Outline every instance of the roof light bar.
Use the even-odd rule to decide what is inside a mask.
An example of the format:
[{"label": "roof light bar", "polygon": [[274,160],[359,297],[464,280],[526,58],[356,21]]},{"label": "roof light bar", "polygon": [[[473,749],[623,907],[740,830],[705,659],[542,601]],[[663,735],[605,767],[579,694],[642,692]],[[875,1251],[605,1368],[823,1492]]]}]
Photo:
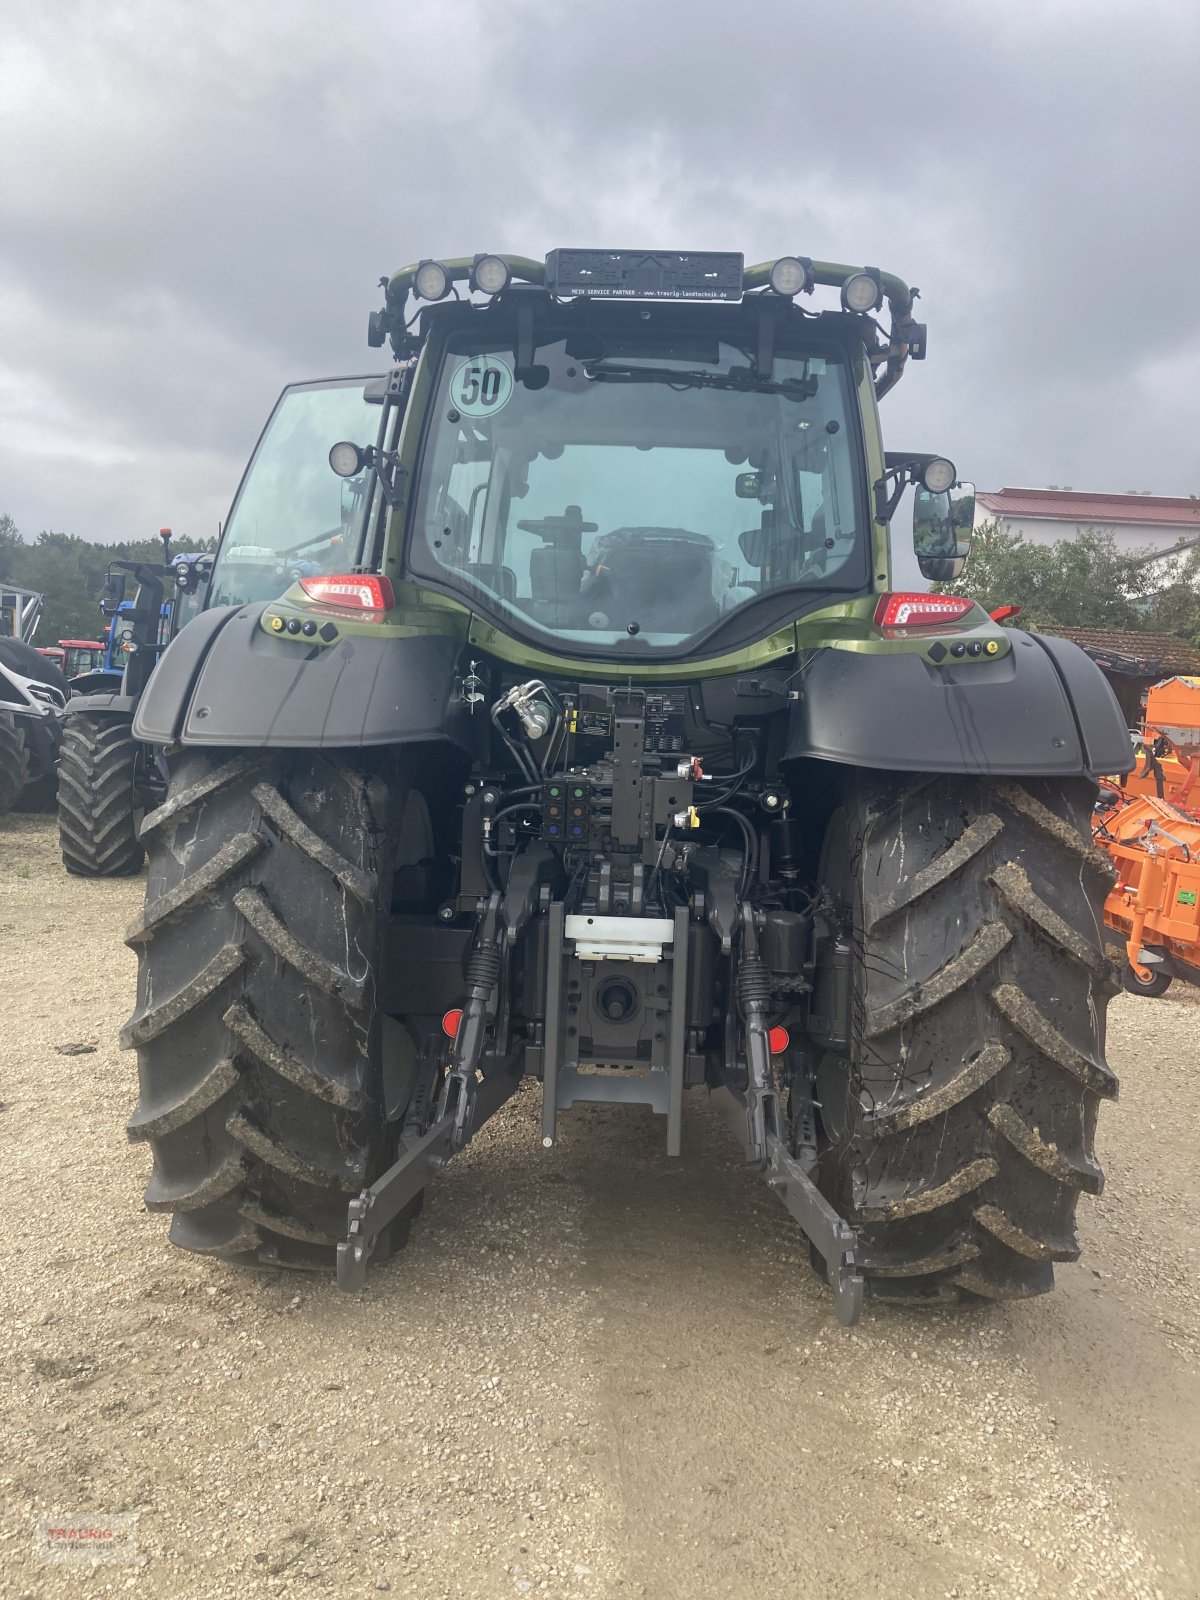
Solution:
[{"label": "roof light bar", "polygon": [[975,606],[975,601],[970,598],[924,592],[890,592],[880,596],[874,615],[874,622],[885,634],[900,629],[945,625],[960,622]]}]

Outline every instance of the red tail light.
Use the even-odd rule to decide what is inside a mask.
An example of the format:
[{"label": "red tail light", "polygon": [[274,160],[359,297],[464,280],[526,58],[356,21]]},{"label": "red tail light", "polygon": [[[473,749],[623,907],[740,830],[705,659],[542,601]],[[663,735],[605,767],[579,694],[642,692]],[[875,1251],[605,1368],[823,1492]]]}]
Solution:
[{"label": "red tail light", "polygon": [[874,624],[885,631],[903,628],[928,627],[958,622],[974,607],[975,602],[968,598],[928,593],[893,592],[881,595],[874,614]]},{"label": "red tail light", "polygon": [[299,581],[302,589],[310,598],[323,604],[351,611],[387,611],[395,606],[395,598],[390,581],[386,577],[364,574],[303,576]]}]

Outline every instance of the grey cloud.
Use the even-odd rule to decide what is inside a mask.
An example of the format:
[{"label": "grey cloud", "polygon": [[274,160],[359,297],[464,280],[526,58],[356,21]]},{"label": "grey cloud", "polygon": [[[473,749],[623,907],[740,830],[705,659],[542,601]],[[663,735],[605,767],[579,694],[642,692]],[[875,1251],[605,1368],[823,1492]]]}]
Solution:
[{"label": "grey cloud", "polygon": [[1200,374],[1200,319],[1186,291],[1200,236],[1190,177],[1200,139],[1193,85],[1200,47],[1190,4],[930,4],[829,7],[765,0],[753,7],[614,0],[603,6],[463,3],[454,7],[198,4],[185,9],[99,0],[89,7],[49,3],[8,16],[0,48],[0,498],[28,533],[45,524],[110,538],[167,520],[186,531],[207,532],[222,513],[273,396],[287,379],[370,367],[363,330],[378,276],[417,256],[507,248],[537,255],[560,242],[742,247],[753,260],[788,250],[888,265],[923,287],[932,352],[888,400],[886,423],[895,442],[946,449],[983,483],[1029,481],[1180,492],[1200,488],[1200,455],[1186,412]]}]

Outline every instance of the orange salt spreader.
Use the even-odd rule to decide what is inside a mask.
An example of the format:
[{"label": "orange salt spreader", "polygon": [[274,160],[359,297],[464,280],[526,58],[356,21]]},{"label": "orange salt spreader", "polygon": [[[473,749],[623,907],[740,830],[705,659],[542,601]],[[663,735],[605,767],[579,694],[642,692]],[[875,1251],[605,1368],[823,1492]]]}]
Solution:
[{"label": "orange salt spreader", "polygon": [[1124,779],[1106,784],[1094,818],[1094,841],[1111,857],[1118,878],[1105,901],[1105,926],[1121,935],[1128,960],[1123,979],[1128,990],[1148,996],[1163,995],[1175,976],[1200,985],[1200,677],[1175,677],[1155,686],[1148,692],[1144,729],[1136,747],[1140,764]]}]

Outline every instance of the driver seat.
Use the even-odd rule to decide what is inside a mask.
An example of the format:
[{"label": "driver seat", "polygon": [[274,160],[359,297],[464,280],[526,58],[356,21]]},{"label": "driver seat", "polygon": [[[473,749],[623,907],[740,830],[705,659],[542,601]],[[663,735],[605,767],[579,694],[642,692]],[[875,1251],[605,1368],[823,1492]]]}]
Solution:
[{"label": "driver seat", "polygon": [[693,634],[715,622],[721,613],[714,591],[714,547],[710,539],[685,529],[653,528],[622,528],[606,538],[603,551],[597,549],[596,579],[607,579],[605,600],[596,599],[595,607],[609,612],[611,626],[620,628],[637,621],[641,632]]}]

